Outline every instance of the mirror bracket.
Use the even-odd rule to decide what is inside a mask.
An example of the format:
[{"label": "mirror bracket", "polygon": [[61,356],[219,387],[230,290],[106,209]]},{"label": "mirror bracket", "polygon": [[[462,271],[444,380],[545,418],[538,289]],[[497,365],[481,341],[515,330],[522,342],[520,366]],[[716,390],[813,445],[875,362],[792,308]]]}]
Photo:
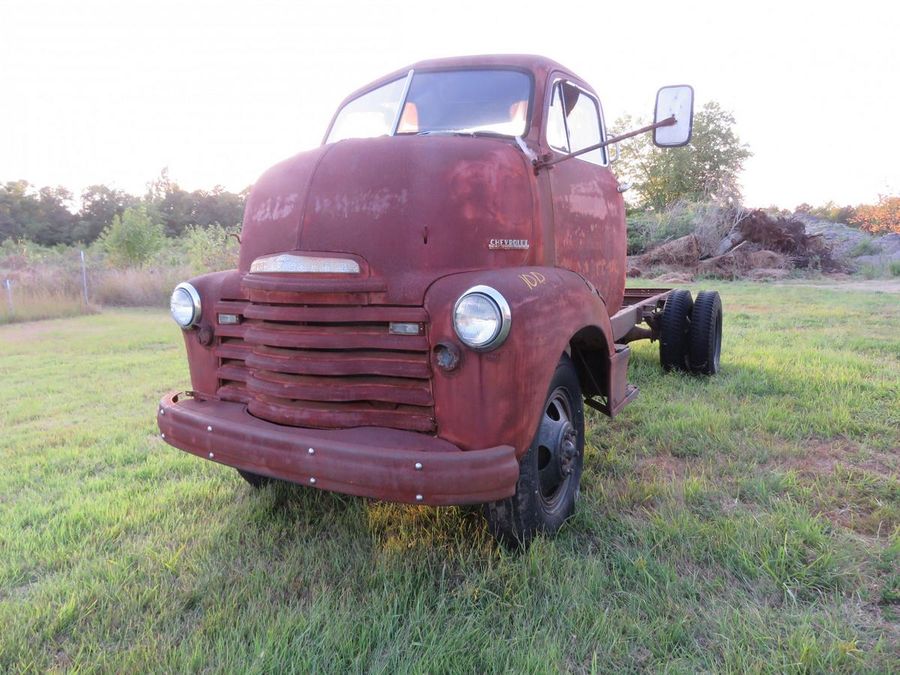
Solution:
[{"label": "mirror bracket", "polygon": [[673,115],[663,120],[620,135],[613,137],[594,145],[588,146],[577,151],[555,159],[550,159],[550,153],[545,154],[541,160],[533,160],[535,175],[537,175],[540,169],[552,167],[554,165],[567,160],[593,151],[632,137],[663,127],[675,126],[677,123],[676,117]]}]

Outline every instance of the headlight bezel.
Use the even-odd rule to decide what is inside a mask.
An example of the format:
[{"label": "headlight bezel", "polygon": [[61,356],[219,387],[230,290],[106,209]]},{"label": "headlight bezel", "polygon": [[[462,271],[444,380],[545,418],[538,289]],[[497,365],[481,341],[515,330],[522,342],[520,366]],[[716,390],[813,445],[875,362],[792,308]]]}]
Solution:
[{"label": "headlight bezel", "polygon": [[[482,285],[477,285],[470,288],[460,295],[453,307],[452,322],[453,328],[457,337],[466,347],[479,352],[489,352],[501,346],[506,340],[509,334],[511,326],[511,309],[505,297],[498,291],[490,286]],[[457,320],[459,307],[466,298],[473,295],[480,295],[492,303],[499,316],[499,326],[490,339],[482,343],[470,343],[460,332]]]},{"label": "headlight bezel", "polygon": [[[200,295],[194,286],[187,282],[182,282],[175,287],[170,298],[170,313],[175,323],[184,330],[188,330],[196,326],[200,321],[202,308]],[[172,307],[175,296],[181,291],[185,292],[190,300],[193,310],[190,321],[186,324],[181,323],[176,317]]]}]

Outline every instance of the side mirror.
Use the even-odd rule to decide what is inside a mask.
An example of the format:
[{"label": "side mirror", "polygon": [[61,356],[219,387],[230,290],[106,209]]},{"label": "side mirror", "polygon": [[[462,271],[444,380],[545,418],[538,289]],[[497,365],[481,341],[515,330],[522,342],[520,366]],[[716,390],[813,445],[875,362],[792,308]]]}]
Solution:
[{"label": "side mirror", "polygon": [[692,135],[693,107],[694,92],[690,85],[675,85],[661,88],[657,93],[654,120],[655,124],[674,116],[676,124],[658,127],[653,130],[653,143],[659,147],[679,147],[689,144]]}]

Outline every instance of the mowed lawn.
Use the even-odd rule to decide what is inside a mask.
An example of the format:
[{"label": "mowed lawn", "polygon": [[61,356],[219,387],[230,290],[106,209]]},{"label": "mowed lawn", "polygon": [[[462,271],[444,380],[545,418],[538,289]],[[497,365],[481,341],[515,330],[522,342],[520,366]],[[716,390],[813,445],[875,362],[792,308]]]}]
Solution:
[{"label": "mowed lawn", "polygon": [[165,391],[189,386],[179,330],[162,311],[107,311],[100,315],[0,327],[0,671],[424,672],[823,671],[899,672],[900,660],[900,296],[785,286],[719,283],[726,311],[722,375],[710,380],[660,372],[656,344],[635,344],[631,374],[642,395],[614,422],[592,415],[579,512],[555,540],[540,539],[524,554],[496,548],[476,510],[386,505],[285,484],[255,492],[231,469],[174,450],[156,438],[155,404]]}]

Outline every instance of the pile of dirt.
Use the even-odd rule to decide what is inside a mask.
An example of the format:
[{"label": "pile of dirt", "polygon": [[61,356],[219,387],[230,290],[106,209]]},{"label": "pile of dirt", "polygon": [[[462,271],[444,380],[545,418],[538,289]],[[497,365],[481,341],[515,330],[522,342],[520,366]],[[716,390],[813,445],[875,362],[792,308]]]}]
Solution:
[{"label": "pile of dirt", "polygon": [[803,222],[791,217],[772,216],[760,209],[745,214],[715,246],[707,249],[712,251],[710,255],[703,255],[697,237],[692,234],[665,243],[642,255],[629,257],[628,276],[646,276],[651,273],[662,274],[700,275],[730,279],[737,278],[770,279],[785,278],[793,268],[812,268],[827,272],[842,272],[847,267],[834,257],[829,243],[822,235],[808,233]]}]

